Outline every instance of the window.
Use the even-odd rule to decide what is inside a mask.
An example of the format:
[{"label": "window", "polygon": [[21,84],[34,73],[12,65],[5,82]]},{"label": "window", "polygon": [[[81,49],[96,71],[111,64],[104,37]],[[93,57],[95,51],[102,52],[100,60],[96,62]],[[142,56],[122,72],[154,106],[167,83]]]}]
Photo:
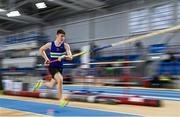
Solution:
[{"label": "window", "polygon": [[142,10],[141,10],[130,12],[129,15],[129,23],[130,31],[131,33],[138,32],[148,31],[148,10],[146,9]]},{"label": "window", "polygon": [[168,5],[163,5],[152,8],[151,20],[150,24],[151,22],[150,26],[151,24],[152,29],[158,29],[167,28],[171,26],[172,26],[173,18],[173,5],[171,4],[166,4]]},{"label": "window", "polygon": [[180,23],[180,2],[178,2],[177,9],[177,21],[179,25]]}]

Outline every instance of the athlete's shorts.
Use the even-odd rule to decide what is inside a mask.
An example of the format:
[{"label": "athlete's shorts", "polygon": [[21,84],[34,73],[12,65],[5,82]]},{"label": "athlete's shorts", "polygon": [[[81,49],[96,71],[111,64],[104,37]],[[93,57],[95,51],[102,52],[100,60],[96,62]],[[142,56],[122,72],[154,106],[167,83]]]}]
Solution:
[{"label": "athlete's shorts", "polygon": [[54,77],[54,75],[58,72],[62,74],[63,70],[63,68],[58,67],[54,67],[50,66],[48,68],[50,73],[52,76],[53,79]]}]

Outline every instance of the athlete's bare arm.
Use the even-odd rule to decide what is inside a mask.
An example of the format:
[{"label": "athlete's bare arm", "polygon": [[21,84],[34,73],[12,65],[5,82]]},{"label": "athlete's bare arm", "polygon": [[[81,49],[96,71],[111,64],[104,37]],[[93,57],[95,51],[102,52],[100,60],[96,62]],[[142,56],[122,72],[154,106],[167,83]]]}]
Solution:
[{"label": "athlete's bare arm", "polygon": [[41,47],[40,47],[39,51],[41,55],[45,60],[45,63],[49,61],[49,58],[47,56],[45,50],[46,52],[46,50],[51,48],[51,42],[49,42],[47,43]]},{"label": "athlete's bare arm", "polygon": [[67,55],[65,57],[66,60],[72,60],[73,58],[71,50],[69,44],[65,43],[65,45],[64,43]]}]

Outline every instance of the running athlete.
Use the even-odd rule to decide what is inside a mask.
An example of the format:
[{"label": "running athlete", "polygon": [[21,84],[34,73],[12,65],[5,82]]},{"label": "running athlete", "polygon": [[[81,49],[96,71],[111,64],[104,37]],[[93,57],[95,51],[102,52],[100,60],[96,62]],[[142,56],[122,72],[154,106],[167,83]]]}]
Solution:
[{"label": "running athlete", "polygon": [[[44,59],[45,60],[44,64],[49,66],[48,67],[49,71],[52,76],[52,78],[49,82],[45,82],[42,80],[38,81],[34,87],[33,86],[33,91],[37,90],[38,89],[43,85],[48,87],[49,88],[53,88],[56,83],[57,85],[57,98],[61,101],[59,102],[60,106],[65,106],[68,102],[68,100],[64,97],[62,95],[63,89],[62,84],[63,86],[63,78],[62,74],[63,68],[63,61],[66,60],[72,60],[72,55],[69,44],[68,44],[64,42],[65,38],[65,33],[62,29],[58,29],[57,32],[55,41],[49,42],[41,47],[39,50],[39,51],[41,55]],[[45,51],[48,49],[50,49],[50,58],[48,58]],[[56,60],[54,59],[58,59],[58,61],[56,62],[50,63],[50,61]]]}]

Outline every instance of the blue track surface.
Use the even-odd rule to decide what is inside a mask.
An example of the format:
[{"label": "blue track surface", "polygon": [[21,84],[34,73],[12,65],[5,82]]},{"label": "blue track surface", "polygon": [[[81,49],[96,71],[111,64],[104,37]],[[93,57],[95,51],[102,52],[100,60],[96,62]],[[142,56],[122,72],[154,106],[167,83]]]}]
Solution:
[{"label": "blue track surface", "polygon": [[55,116],[116,116],[120,117],[124,116],[133,117],[140,117],[140,116],[128,114],[119,113],[103,111],[97,110],[87,109],[75,107],[68,107],[61,108],[60,106],[51,104],[38,103],[34,102],[24,101],[8,99],[0,98],[0,107],[12,109],[23,111],[35,113],[40,114],[47,114],[47,110],[50,109],[51,109],[55,110],[54,115]]},{"label": "blue track surface", "polygon": [[[112,94],[116,95],[120,94],[118,95],[125,94],[134,95],[147,96],[156,98],[161,99],[173,100],[180,101],[180,91],[165,90],[151,89],[138,89],[128,88],[130,89],[126,88],[117,88],[103,87],[83,86],[65,86],[62,88],[66,91],[81,91],[83,90],[92,92],[96,92]],[[44,87],[40,88],[42,89],[46,88]]]},{"label": "blue track surface", "polygon": [[150,96],[161,97],[163,100],[163,98],[166,99],[179,100],[180,102],[180,91],[176,91],[164,90],[158,90],[142,89],[135,89],[129,88],[131,89],[123,88],[110,88],[94,87],[90,87],[74,86],[66,86],[65,85],[64,90],[79,91],[83,89],[86,90],[93,92],[97,92],[99,91],[103,93],[121,94],[139,95],[144,96]]}]

